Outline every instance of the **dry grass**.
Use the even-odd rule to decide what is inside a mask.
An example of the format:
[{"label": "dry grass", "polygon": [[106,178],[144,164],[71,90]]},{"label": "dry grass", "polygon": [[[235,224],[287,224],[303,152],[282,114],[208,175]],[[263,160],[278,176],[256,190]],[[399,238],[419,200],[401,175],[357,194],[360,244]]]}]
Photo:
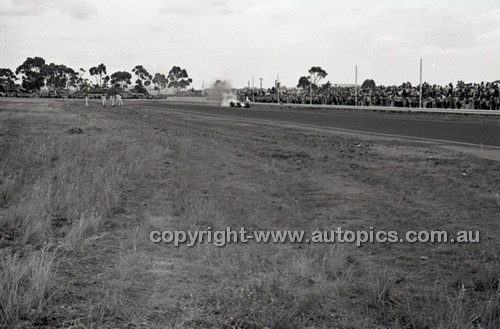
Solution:
[{"label": "dry grass", "polygon": [[[89,238],[98,233],[103,217],[109,216],[120,199],[121,191],[133,181],[143,176],[143,162],[153,160],[166,152],[150,153],[159,149],[147,150],[133,141],[133,137],[124,132],[117,134],[124,126],[107,122],[105,126],[87,116],[77,116],[66,111],[64,105],[37,106],[33,103],[33,107],[19,107],[12,105],[0,112],[0,132],[9,137],[1,140],[2,156],[0,160],[0,237],[3,243],[1,266],[2,281],[0,323],[11,324],[34,314],[42,315],[52,283],[55,251],[37,250],[43,246],[54,244],[62,246],[58,254],[63,255],[62,250],[80,250]],[[72,126],[78,126],[84,129],[84,134],[68,134],[68,128]]]},{"label": "dry grass", "polygon": [[26,319],[34,315],[42,313],[44,307],[48,301],[52,278],[52,267],[55,257],[55,253],[48,245],[39,251],[33,251],[23,255],[19,252],[11,253],[2,253],[0,256],[0,323],[5,324],[14,323],[20,319]]},{"label": "dry grass", "polygon": [[[56,103],[37,107],[11,106],[0,111],[0,150],[4,155],[0,159],[1,305],[1,325],[35,326],[31,320],[54,314],[47,327],[96,328],[132,327],[159,328],[442,328],[491,329],[500,327],[499,256],[495,228],[498,200],[494,198],[500,178],[493,163],[452,153],[442,155],[442,169],[427,161],[428,147],[378,141],[361,142],[357,139],[250,125],[229,124],[211,119],[159,114],[123,109],[102,112]],[[345,244],[231,244],[221,247],[205,243],[193,247],[152,244],[148,239],[150,230],[219,230],[228,226],[250,230],[329,230],[339,226],[349,229],[388,228],[403,231],[410,229],[481,229],[492,234],[478,245],[366,245],[360,248]],[[68,127],[82,127],[84,134],[68,134]],[[464,170],[474,178],[469,182],[460,174]]]},{"label": "dry grass", "polygon": [[[492,242],[485,241],[479,246],[408,246],[396,245],[355,247],[348,245],[227,245],[223,248],[208,244],[180,248],[175,253],[176,257],[187,260],[191,276],[199,284],[184,284],[187,296],[181,300],[182,315],[178,324],[180,328],[218,327],[224,328],[338,328],[496,328],[500,322],[500,305],[498,285],[498,250]],[[401,189],[413,188],[394,170],[390,173],[372,170],[372,177],[363,179],[381,179],[386,186],[384,193],[370,194],[362,184],[344,178],[324,177],[326,183],[321,185],[312,174],[294,171],[278,160],[282,154],[289,156],[294,151],[276,151],[277,156],[255,161],[251,156],[240,162],[233,156],[250,151],[223,144],[214,149],[208,140],[201,148],[191,141],[177,157],[178,164],[193,163],[193,166],[178,165],[172,171],[177,179],[169,189],[175,205],[155,214],[148,219],[151,229],[213,230],[244,226],[256,229],[332,229],[339,225],[349,228],[365,229],[375,224],[357,221],[359,217],[372,217],[369,212],[381,211],[386,222],[374,226],[403,231],[408,228],[425,230],[439,222],[440,211],[430,216],[424,211],[432,205],[400,201]],[[441,199],[452,189],[468,191],[462,183],[452,178],[433,176],[440,181],[429,194],[438,194]],[[415,210],[419,211],[419,217],[429,216],[425,222],[409,223],[400,220]],[[345,170],[345,177],[351,165],[340,162],[326,170],[336,172]],[[301,156],[290,167],[310,166],[310,159],[297,152]],[[327,200],[324,185],[338,182],[342,184],[336,186]],[[432,255],[433,263],[418,260],[422,252]],[[340,206],[328,208],[335,215],[325,216],[320,207],[330,207],[330,203]],[[346,224],[336,218],[350,216],[353,222]],[[469,227],[454,223],[451,232]],[[202,159],[205,170],[197,167],[194,159]],[[448,175],[452,177],[456,169],[451,161]],[[484,199],[480,192],[472,191],[474,198]],[[473,164],[475,173],[485,164]],[[351,142],[346,149],[351,153],[352,145],[360,144]],[[492,204],[482,204],[490,212]],[[387,180],[397,188],[393,192]],[[443,202],[434,207],[441,211]],[[479,186],[487,189],[488,181]],[[456,207],[455,200],[447,199]],[[407,261],[404,257],[416,257]],[[390,158],[381,160],[390,163]]]},{"label": "dry grass", "polygon": [[[9,232],[10,237],[21,245],[30,244],[36,245],[51,237],[51,221],[58,225],[74,223],[72,239],[76,236],[74,230],[86,231],[89,225],[82,223],[106,214],[118,201],[120,194],[120,187],[131,177],[140,174],[144,151],[132,143],[127,136],[117,136],[111,130],[93,136],[71,135],[66,132],[69,122],[91,129],[87,120],[63,112],[55,113],[51,111],[37,110],[21,113],[17,111],[5,111],[0,114],[8,118],[3,123],[10,126],[35,125],[33,129],[40,128],[35,124],[40,120],[47,125],[47,131],[40,135],[35,131],[22,131],[23,136],[3,145],[6,151],[0,165],[0,176],[5,183],[1,185],[0,192],[4,207],[8,209],[6,220],[2,221],[2,231]],[[60,123],[67,119],[66,126]]]}]

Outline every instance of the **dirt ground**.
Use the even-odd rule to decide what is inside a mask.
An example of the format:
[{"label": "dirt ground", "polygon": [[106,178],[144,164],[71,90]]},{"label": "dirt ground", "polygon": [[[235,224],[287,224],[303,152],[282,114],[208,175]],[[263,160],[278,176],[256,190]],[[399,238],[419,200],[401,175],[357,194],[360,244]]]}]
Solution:
[{"label": "dirt ground", "polygon": [[[32,103],[0,103],[2,151],[17,143],[68,135],[68,128],[80,128],[71,138],[90,143],[100,136],[120,136],[143,152],[140,170],[120,184],[116,199],[104,213],[98,229],[86,235],[79,248],[65,248],[63,241],[71,223],[66,216],[51,219],[47,240],[58,246],[52,270],[55,275],[48,289],[47,299],[40,311],[19,317],[12,325],[19,327],[236,328],[498,328],[500,324],[499,258],[500,236],[500,162],[493,156],[484,157],[445,145],[304,128],[292,128],[277,124],[262,124],[127,106],[119,108],[85,107],[80,102],[43,100],[37,111],[21,116],[17,112],[32,107]],[[222,247],[206,244],[176,248],[170,244],[150,242],[149,234],[152,230],[224,229],[228,226],[250,230],[333,230],[339,227],[351,230],[382,230],[404,232],[412,230],[480,231],[480,243],[460,244],[442,243],[367,243],[358,248],[353,244],[233,244]],[[5,220],[19,199],[0,208],[0,219]],[[17,249],[15,242],[3,237],[0,247],[5,252]],[[32,118],[36,115],[61,116],[55,124]],[[127,161],[141,161],[134,153],[123,157]]]}]

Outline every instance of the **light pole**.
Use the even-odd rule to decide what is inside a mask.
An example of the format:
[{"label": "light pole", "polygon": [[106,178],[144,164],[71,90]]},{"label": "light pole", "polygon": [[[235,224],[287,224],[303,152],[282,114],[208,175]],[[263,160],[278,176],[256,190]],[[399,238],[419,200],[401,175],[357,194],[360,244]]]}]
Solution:
[{"label": "light pole", "polygon": [[419,108],[423,107],[422,106],[422,58],[420,58],[420,77],[419,94]]},{"label": "light pole", "polygon": [[254,77],[252,74],[252,102],[255,102],[255,97],[254,99],[255,91],[254,81]]},{"label": "light pole", "polygon": [[277,100],[278,104],[280,103],[279,92],[280,87],[279,78],[279,72],[277,75],[276,85],[277,91]]},{"label": "light pole", "polygon": [[357,95],[357,65],[355,65],[355,105],[356,107],[358,103],[357,100],[358,96]]},{"label": "light pole", "polygon": [[310,104],[312,107],[312,73],[310,73]]}]

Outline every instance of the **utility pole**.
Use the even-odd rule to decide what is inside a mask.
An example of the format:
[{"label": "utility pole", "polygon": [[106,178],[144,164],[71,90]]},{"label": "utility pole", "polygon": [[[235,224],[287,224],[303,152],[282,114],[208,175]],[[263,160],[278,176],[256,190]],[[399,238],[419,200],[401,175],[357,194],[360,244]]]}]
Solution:
[{"label": "utility pole", "polygon": [[358,104],[357,99],[358,99],[357,90],[357,65],[355,65],[355,106],[359,105]]},{"label": "utility pole", "polygon": [[202,97],[204,97],[204,78],[202,81]]},{"label": "utility pole", "polygon": [[254,99],[255,93],[254,78],[253,74],[252,76],[252,102],[255,102],[255,97]]},{"label": "utility pole", "polygon": [[248,85],[246,93],[245,91],[246,97],[245,101],[250,98],[248,98],[248,93],[251,89],[250,88],[250,80],[248,80]]},{"label": "utility pole", "polygon": [[423,107],[422,106],[422,58],[420,58],[420,77],[419,94],[419,108]]},{"label": "utility pole", "polygon": [[260,90],[262,90],[262,82],[263,78],[259,78],[260,80]]},{"label": "utility pole", "polygon": [[279,105],[280,102],[279,91],[280,87],[279,78],[279,74],[277,74],[276,86],[277,92],[277,101]]},{"label": "utility pole", "polygon": [[310,73],[310,104],[312,107],[312,73]]}]

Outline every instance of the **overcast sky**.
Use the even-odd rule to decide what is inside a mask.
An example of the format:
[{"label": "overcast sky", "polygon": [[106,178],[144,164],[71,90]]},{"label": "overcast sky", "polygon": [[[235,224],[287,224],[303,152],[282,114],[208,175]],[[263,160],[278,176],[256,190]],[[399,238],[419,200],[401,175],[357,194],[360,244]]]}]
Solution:
[{"label": "overcast sky", "polygon": [[329,73],[326,79],[334,83],[354,83],[354,66],[358,64],[358,82],[370,77],[378,84],[390,85],[408,81],[418,85],[419,75],[419,59],[423,58],[424,81],[441,84],[463,80],[467,82],[491,81],[500,79],[500,0],[434,0],[430,1],[404,0],[313,0],[309,1],[299,0],[174,0],[0,0],[0,66],[14,69],[28,57],[41,56],[49,63],[65,64],[76,69],[82,67],[86,70],[103,62],[108,67],[108,74],[121,70],[130,71],[136,65],[141,64],[152,73],[167,73],[173,65],[184,67],[193,80],[193,87],[200,88],[204,79],[206,86],[216,79],[230,80],[235,87],[244,87],[255,75],[255,86],[259,85],[258,78],[263,77],[263,85],[269,88],[279,74],[282,84],[293,88],[301,75],[306,75],[310,66],[320,66]]}]

